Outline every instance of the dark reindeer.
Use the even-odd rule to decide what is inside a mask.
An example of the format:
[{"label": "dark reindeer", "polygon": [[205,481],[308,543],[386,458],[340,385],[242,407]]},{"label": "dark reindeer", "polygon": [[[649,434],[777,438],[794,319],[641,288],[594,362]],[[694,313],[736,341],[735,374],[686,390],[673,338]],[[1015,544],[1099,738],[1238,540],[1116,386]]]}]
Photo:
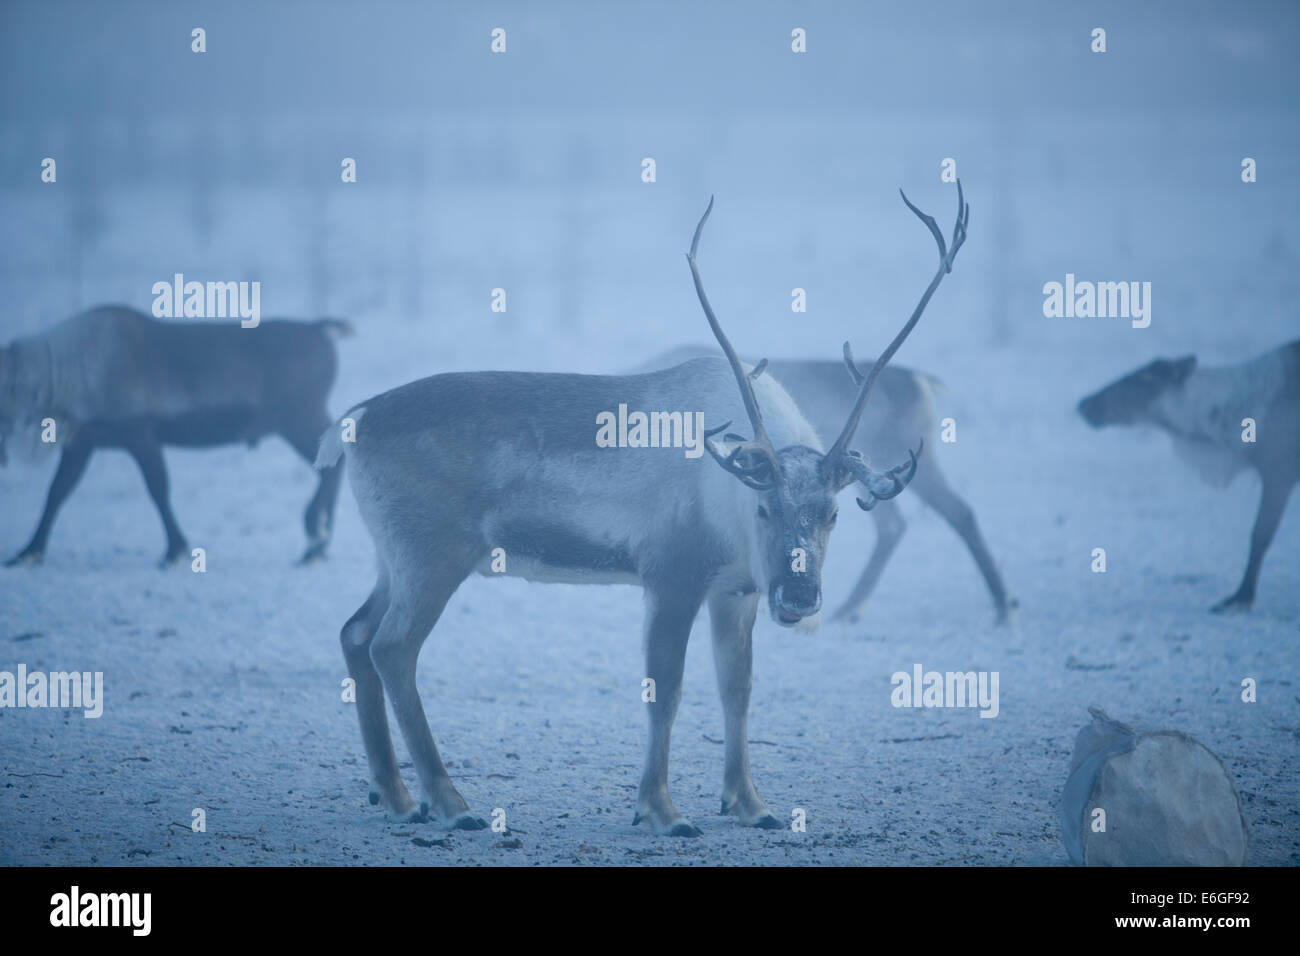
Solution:
[{"label": "dark reindeer", "polygon": [[[45,333],[16,340],[0,352],[0,452],[8,435],[47,418],[54,420],[61,456],[38,526],[26,547],[7,564],[41,563],[57,513],[82,476],[95,449],[120,447],[134,457],[164,524],[167,540],[163,566],[188,556],[190,549],[171,509],[163,446],[199,447],[244,442],[252,446],[267,434],[278,433],[308,462],[313,461],[320,432],[330,424],[325,402],[336,373],[335,337],[352,334],[347,322],[330,318],[312,322],[264,320],[255,329],[212,322],[160,322],[125,306],[101,306],[67,319]],[[341,471],[325,469],[304,516],[308,542],[302,564],[325,556]]]},{"label": "dark reindeer", "polygon": [[[439,755],[416,685],[416,664],[421,648],[458,586],[472,573],[492,574],[492,552],[502,549],[506,573],[534,580],[638,584],[646,591],[645,676],[654,682],[648,747],[633,822],[647,821],[656,834],[691,837],[701,832],[676,809],[668,790],[670,731],[680,699],[686,647],[697,611],[708,604],[725,732],[722,808],[748,827],[779,828],[752,782],[747,745],[747,718],[752,676],[752,631],[760,601],[765,595],[772,619],[784,628],[815,620],[821,607],[821,569],[841,488],[860,483],[864,510],[901,492],[916,470],[916,458],[879,474],[850,445],[877,376],[916,324],[965,239],[968,211],[958,187],[958,218],[948,247],[935,221],[907,203],[933,234],[940,252],[939,268],[911,316],[857,389],[842,429],[828,451],[779,382],[740,361],[710,307],[697,266],[696,251],[708,211],[697,227],[688,258],[701,307],[726,359],[699,359],[649,374],[613,376],[508,372],[450,373],[419,380],[364,401],[322,437],[317,466],[332,469],[347,454],[351,487],[376,548],[380,573],[371,594],[339,632],[371,773],[371,801],[401,820],[432,819],[443,828],[479,829],[485,825],[456,790]],[[717,465],[666,447],[597,447],[596,424],[621,403],[630,408],[699,414],[718,424],[704,432],[704,446]],[[403,783],[389,731],[384,697],[390,702],[422,786],[418,805]],[[744,419],[753,433],[749,440],[727,429]]]},{"label": "dark reindeer", "polygon": [[[1217,612],[1252,607],[1261,566],[1284,512],[1293,487],[1300,478],[1300,343],[1298,339],[1242,364],[1218,367],[1198,367],[1196,356],[1155,360],[1079,402],[1078,412],[1094,428],[1112,425],[1153,425],[1172,435],[1176,452],[1195,467],[1205,481],[1224,488],[1239,471],[1252,467],[1260,476],[1262,488],[1244,575],[1237,591],[1211,609]],[[1247,418],[1255,422],[1255,442],[1242,440]]]}]

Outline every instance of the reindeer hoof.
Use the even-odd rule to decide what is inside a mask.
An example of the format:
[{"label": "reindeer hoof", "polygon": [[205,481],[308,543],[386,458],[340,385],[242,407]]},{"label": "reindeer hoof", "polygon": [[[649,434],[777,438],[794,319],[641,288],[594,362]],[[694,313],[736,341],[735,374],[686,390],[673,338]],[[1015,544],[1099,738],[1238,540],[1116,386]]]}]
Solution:
[{"label": "reindeer hoof", "polygon": [[158,568],[163,570],[182,565],[188,556],[188,548],[186,547],[181,549],[173,551],[169,551],[158,563]]},{"label": "reindeer hoof", "polygon": [[1253,599],[1245,598],[1235,595],[1224,600],[1213,606],[1210,610],[1214,614],[1237,613],[1248,612],[1251,608],[1253,603]]},{"label": "reindeer hoof", "polygon": [[378,791],[374,790],[371,790],[368,795],[370,805],[375,806],[379,804],[381,797]]},{"label": "reindeer hoof", "polygon": [[324,561],[326,556],[326,547],[328,542],[324,541],[310,544],[300,559],[296,562],[296,566],[304,567],[319,563]]},{"label": "reindeer hoof", "polygon": [[665,835],[675,837],[697,838],[702,836],[702,831],[697,827],[685,820],[678,822],[671,827]]},{"label": "reindeer hoof", "polygon": [[6,567],[30,566],[38,566],[43,563],[44,551],[24,551],[6,562]]},{"label": "reindeer hoof", "polygon": [[454,830],[468,830],[472,831],[485,829],[489,826],[484,819],[476,816],[469,812],[464,812],[457,816],[452,822],[449,829]]},{"label": "reindeer hoof", "polygon": [[[679,818],[676,822],[669,826],[654,825],[655,835],[679,837],[702,837],[702,831],[687,820]],[[638,811],[634,815],[632,825],[636,826],[644,820],[650,820],[648,816],[642,814]]]},{"label": "reindeer hoof", "polygon": [[780,829],[784,826],[776,817],[764,808],[760,815],[750,820],[746,820],[737,802],[730,803],[724,798],[721,804],[721,814],[726,815],[733,814],[741,817],[741,825],[763,829]]},{"label": "reindeer hoof", "polygon": [[390,811],[390,816],[393,821],[397,823],[420,823],[427,822],[428,818],[427,809],[422,806],[412,806],[409,810],[402,812]]}]

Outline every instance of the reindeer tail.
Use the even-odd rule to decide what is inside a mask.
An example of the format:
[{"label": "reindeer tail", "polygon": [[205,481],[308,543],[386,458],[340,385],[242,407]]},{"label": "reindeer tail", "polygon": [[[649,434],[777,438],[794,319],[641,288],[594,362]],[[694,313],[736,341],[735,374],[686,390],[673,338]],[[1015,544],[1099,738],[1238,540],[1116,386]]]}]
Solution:
[{"label": "reindeer tail", "polygon": [[344,453],[341,435],[341,426],[333,423],[320,437],[317,455],[314,462],[315,470],[324,471],[337,465]]},{"label": "reindeer tail", "polygon": [[317,321],[313,324],[324,331],[326,335],[332,339],[351,337],[355,335],[355,328],[346,320],[334,318],[324,318]]},{"label": "reindeer tail", "polygon": [[317,455],[314,462],[314,468],[320,472],[337,466],[345,453],[347,444],[354,443],[361,419],[366,409],[362,406],[348,411],[341,420],[331,425],[320,437]]}]

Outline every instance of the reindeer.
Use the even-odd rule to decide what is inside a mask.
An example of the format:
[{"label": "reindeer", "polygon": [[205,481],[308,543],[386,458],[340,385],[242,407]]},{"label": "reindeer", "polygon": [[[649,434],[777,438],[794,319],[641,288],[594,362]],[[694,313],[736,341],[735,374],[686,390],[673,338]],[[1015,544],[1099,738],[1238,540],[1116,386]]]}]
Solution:
[{"label": "reindeer", "polygon": [[[892,364],[881,371],[874,402],[865,411],[855,440],[887,460],[905,452],[916,436],[934,432],[938,427],[933,394],[944,386],[929,373]],[[934,455],[919,462],[917,476],[908,487],[941,515],[965,543],[991,594],[998,625],[1013,624],[1018,601],[1008,592],[971,507],[950,485]],[[839,427],[845,410],[856,398],[856,384],[839,374],[836,361],[810,360],[772,360],[766,369],[787,391],[820,435],[832,434]],[[870,512],[876,525],[876,541],[867,564],[850,594],[831,616],[833,620],[856,620],[859,608],[873,592],[886,565],[900,541],[907,526],[896,503],[882,502]],[[641,367],[645,370],[662,368],[708,353],[701,346],[687,346],[671,350]]]},{"label": "reindeer", "polygon": [[1193,354],[1176,360],[1157,359],[1078,402],[1079,413],[1094,429],[1109,425],[1154,425],[1172,435],[1176,452],[1197,469],[1205,481],[1224,488],[1238,472],[1250,466],[1259,473],[1262,489],[1244,576],[1236,592],[1211,608],[1215,612],[1249,609],[1253,604],[1259,572],[1293,488],[1300,477],[1300,340],[1296,340],[1239,365],[1202,368]]},{"label": "reindeer", "polygon": [[[135,458],[168,536],[163,567],[188,556],[189,547],[172,511],[162,449],[166,445],[201,447],[244,441],[251,447],[267,434],[278,433],[309,462],[314,461],[319,433],[330,424],[325,402],[336,373],[335,337],[352,334],[350,324],[333,318],[309,322],[265,320],[255,329],[205,323],[160,322],[125,306],[102,306],[71,317],[43,334],[19,339],[0,351],[0,451],[13,430],[47,418],[53,419],[61,454],[40,521],[29,543],[8,565],[41,563],[56,515],[81,478],[93,452],[100,448],[122,448]],[[326,468],[303,518],[309,540],[302,564],[325,556],[341,472]]]},{"label": "reindeer", "polygon": [[[932,219],[903,199],[932,232],[939,246],[940,267],[910,318],[862,382],[843,428],[828,452],[781,385],[738,359],[705,294],[695,255],[712,200],[695,230],[688,259],[700,305],[726,359],[699,359],[649,374],[614,376],[509,372],[451,373],[425,378],[366,400],[323,436],[316,466],[334,468],[347,450],[350,484],[377,551],[380,573],[370,596],[342,627],[339,641],[355,687],[357,712],[371,772],[370,800],[403,821],[427,820],[449,829],[484,828],[445,772],[416,687],[417,654],[453,593],[472,571],[490,575],[493,550],[505,556],[507,573],[535,580],[638,584],[646,591],[645,674],[655,688],[649,706],[649,743],[632,823],[647,821],[656,834],[689,837],[701,832],[676,809],[668,790],[669,739],[680,697],[686,645],[699,608],[708,603],[725,730],[722,812],[736,815],[745,826],[780,828],[753,786],[747,748],[747,712],[751,686],[752,636],[760,595],[765,591],[771,616],[782,627],[813,624],[821,606],[820,573],[840,489],[856,481],[867,488],[864,510],[901,492],[916,471],[916,458],[880,474],[848,446],[878,375],[915,325],[964,241],[969,212],[958,188],[959,209],[950,248]],[[704,431],[706,450],[720,469],[667,448],[597,448],[594,427],[602,414],[624,402],[634,409],[699,410],[719,424]],[[423,789],[418,807],[401,779],[386,717],[384,694],[390,700]],[[753,432],[749,440],[727,430],[743,412]]]}]

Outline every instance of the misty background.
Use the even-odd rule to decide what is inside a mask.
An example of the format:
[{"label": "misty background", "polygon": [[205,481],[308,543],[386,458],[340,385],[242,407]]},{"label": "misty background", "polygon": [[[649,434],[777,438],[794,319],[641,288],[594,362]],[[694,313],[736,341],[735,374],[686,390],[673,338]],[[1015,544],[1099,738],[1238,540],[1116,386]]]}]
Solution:
[{"label": "misty background", "polygon": [[[972,208],[971,242],[899,361],[941,371],[945,356],[1013,348],[1113,354],[1116,374],[1158,353],[1199,351],[1205,359],[1241,360],[1295,331],[1300,173],[1294,105],[1300,90],[1300,9],[1293,3],[674,4],[9,2],[0,7],[0,271],[5,339],[36,331],[89,305],[118,301],[149,311],[155,280],[261,280],[264,316],[351,318],[364,339],[342,361],[342,398],[447,369],[486,367],[618,371],[676,343],[709,341],[682,255],[710,194],[718,200],[700,255],[705,281],[730,334],[744,353],[835,358],[845,337],[865,356],[877,353],[909,311],[934,266],[931,242],[899,201],[898,186],[948,230],[956,199],[939,178],[941,159],[954,157]],[[1041,286],[1070,272],[1080,279],[1153,282],[1153,323],[1144,331],[1111,319],[1044,319]],[[790,312],[792,288],[807,289],[808,314]],[[58,184],[39,181],[44,156],[57,160]],[[1258,183],[1241,183],[1242,157],[1258,161]],[[340,182],[342,158],[357,159],[358,183]],[[508,53],[490,53],[492,28],[506,29]],[[791,29],[807,30],[807,54],[791,53]],[[1107,53],[1090,52],[1093,27],[1107,29]],[[190,30],[207,30],[207,53],[191,53]],[[507,290],[507,313],[489,311],[494,287]],[[641,182],[642,158],[657,160],[657,183]]]}]

